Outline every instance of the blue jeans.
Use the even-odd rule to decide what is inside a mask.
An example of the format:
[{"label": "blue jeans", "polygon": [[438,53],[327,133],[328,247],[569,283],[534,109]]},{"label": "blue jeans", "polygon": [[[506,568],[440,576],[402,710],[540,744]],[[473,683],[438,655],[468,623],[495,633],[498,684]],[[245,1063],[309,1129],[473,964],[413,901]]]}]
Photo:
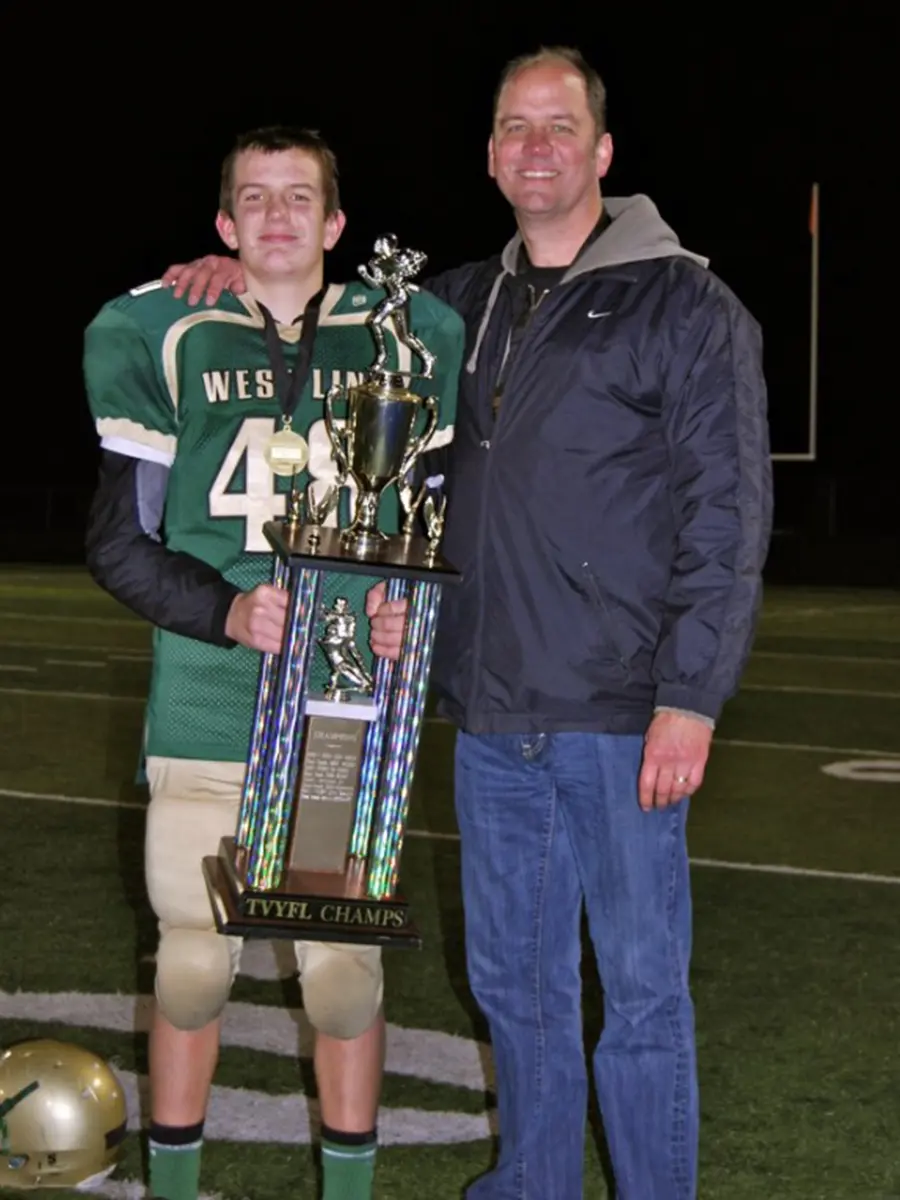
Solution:
[{"label": "blue jeans", "polygon": [[546,735],[460,735],[456,747],[456,804],[461,840],[468,971],[471,988],[489,1024],[496,1070],[500,1145],[498,1166],[469,1187],[467,1200],[581,1200],[588,1084],[583,1042],[580,921],[583,902],[604,992],[604,1028],[593,1058],[594,1076],[620,1200],[693,1200],[696,1194],[698,1110],[693,1009],[687,980],[691,945],[691,907],[686,837],[687,801],[645,814],[638,806],[637,782],[642,750],[641,737],[570,733]]}]

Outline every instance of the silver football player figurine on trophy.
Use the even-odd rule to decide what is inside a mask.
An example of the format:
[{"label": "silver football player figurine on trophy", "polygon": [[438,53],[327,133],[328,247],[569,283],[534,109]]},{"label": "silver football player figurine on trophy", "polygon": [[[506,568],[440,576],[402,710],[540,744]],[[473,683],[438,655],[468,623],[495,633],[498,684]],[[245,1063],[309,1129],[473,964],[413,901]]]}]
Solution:
[{"label": "silver football player figurine on trophy", "polygon": [[383,327],[388,318],[393,316],[399,342],[418,353],[423,365],[422,378],[432,378],[435,357],[408,327],[408,305],[410,293],[419,289],[411,280],[427,262],[427,257],[423,252],[411,249],[399,249],[396,235],[388,234],[375,241],[375,254],[368,264],[359,266],[358,274],[369,287],[385,289],[386,296],[373,311],[370,324],[377,347],[377,355],[371,368],[375,372],[386,371],[388,354]]},{"label": "silver football player figurine on trophy", "polygon": [[331,668],[331,674],[325,692],[326,699],[339,701],[353,694],[370,695],[373,689],[373,680],[366,667],[356,644],[356,617],[345,597],[337,597],[332,608],[324,613],[324,633],[319,643]]}]

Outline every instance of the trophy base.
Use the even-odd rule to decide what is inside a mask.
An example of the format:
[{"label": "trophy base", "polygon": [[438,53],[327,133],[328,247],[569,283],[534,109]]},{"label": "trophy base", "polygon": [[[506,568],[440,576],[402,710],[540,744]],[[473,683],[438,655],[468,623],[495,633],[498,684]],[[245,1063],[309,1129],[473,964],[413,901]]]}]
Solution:
[{"label": "trophy base", "polygon": [[383,900],[374,900],[361,895],[365,875],[361,864],[353,863],[340,873],[287,870],[278,890],[264,891],[251,888],[244,882],[240,857],[234,838],[222,838],[218,855],[204,857],[202,867],[218,933],[246,937],[366,944],[419,949],[423,938],[410,920],[408,904],[400,897]]},{"label": "trophy base", "polygon": [[292,566],[327,569],[354,574],[379,575],[429,582],[453,583],[459,581],[460,573],[438,551],[432,552],[426,539],[420,536],[390,535],[371,545],[348,547],[343,541],[345,531],[332,527],[290,523],[287,519],[266,522],[262,531],[277,554]]}]

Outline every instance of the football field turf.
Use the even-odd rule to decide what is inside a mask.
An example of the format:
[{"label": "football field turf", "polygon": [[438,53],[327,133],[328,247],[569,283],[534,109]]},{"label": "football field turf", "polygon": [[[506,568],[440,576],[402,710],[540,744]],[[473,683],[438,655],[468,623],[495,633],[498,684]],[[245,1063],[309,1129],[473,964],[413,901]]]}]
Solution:
[{"label": "football field turf", "polygon": [[[693,984],[697,1013],[702,1099],[701,1196],[706,1200],[887,1200],[900,1197],[900,602],[896,593],[771,588],[745,684],[720,723],[705,786],[693,803],[690,826],[695,918]],[[154,932],[143,891],[141,856],[145,794],[133,783],[149,664],[149,629],[96,590],[82,571],[22,569],[0,572],[0,707],[4,748],[0,776],[0,1045],[28,1036],[52,1036],[87,1044],[112,1060],[128,1091],[132,1130],[140,1125]],[[423,740],[401,881],[425,937],[423,951],[385,951],[389,1040],[376,1193],[379,1200],[457,1200],[464,1185],[490,1164],[493,1097],[485,1031],[466,988],[456,840],[451,798],[451,729],[430,719]],[[227,1015],[204,1152],[203,1193],[227,1200],[313,1200],[318,1192],[309,1132],[317,1117],[306,1026],[284,948],[261,942],[248,948]],[[132,1135],[106,1197],[136,1197],[142,1162],[139,1141]],[[586,1198],[607,1197],[594,1117],[587,1139]],[[599,985],[585,956],[586,1040],[595,1041],[601,1021]]]}]

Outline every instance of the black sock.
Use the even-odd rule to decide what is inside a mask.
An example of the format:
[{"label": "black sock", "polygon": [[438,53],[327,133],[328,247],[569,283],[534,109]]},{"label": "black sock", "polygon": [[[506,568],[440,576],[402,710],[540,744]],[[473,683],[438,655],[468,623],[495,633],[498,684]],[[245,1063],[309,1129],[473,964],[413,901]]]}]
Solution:
[{"label": "black sock", "polygon": [[202,1141],[204,1128],[204,1120],[192,1126],[170,1126],[151,1121],[149,1128],[149,1140],[160,1146],[186,1146]]},{"label": "black sock", "polygon": [[328,1141],[337,1145],[352,1146],[367,1145],[377,1141],[377,1129],[362,1133],[350,1133],[336,1130],[323,1123],[321,1127],[321,1137],[323,1141]]}]

